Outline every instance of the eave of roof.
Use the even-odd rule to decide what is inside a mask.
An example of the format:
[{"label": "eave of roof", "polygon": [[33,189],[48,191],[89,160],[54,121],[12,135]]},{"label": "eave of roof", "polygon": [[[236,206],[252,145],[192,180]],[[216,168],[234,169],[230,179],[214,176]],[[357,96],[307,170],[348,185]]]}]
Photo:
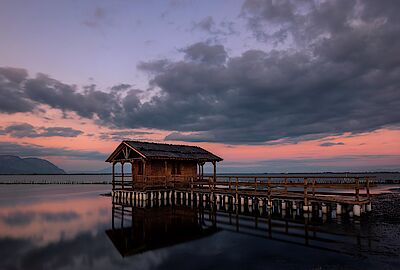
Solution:
[{"label": "eave of roof", "polygon": [[106,162],[113,162],[116,155],[121,151],[123,146],[127,146],[138,154],[144,159],[179,160],[193,160],[205,162],[212,161],[222,161],[223,159],[208,151],[198,146],[180,145],[157,143],[146,142],[138,141],[124,141],[120,143],[120,144],[106,160]]}]

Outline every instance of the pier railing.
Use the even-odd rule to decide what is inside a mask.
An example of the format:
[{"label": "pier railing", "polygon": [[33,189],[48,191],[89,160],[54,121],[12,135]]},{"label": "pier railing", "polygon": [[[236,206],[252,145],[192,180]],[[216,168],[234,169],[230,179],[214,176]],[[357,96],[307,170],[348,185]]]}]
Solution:
[{"label": "pier railing", "polygon": [[146,190],[169,189],[177,189],[186,188],[190,187],[190,183],[197,182],[195,177],[183,176],[178,175],[168,176],[142,176],[134,176],[133,181],[131,176],[125,176],[125,180],[120,176],[115,176],[115,180],[113,182],[113,190]]},{"label": "pier railing", "polygon": [[374,185],[374,178],[370,177],[340,177],[318,176],[311,176],[307,177],[303,176],[217,176],[216,182],[213,177],[204,178],[202,181],[191,182],[191,190],[197,192],[206,191],[224,195],[233,196],[237,199],[241,196],[285,198],[303,198],[305,202],[318,200],[322,201],[328,199],[332,201],[336,200],[348,203],[361,203],[369,201],[370,197],[370,187]]},{"label": "pier railing", "polygon": [[173,176],[134,176],[133,182],[131,177],[126,177],[125,181],[119,180],[114,181],[114,190],[138,191],[155,190],[174,190],[186,192],[192,192],[209,193],[225,195],[235,198],[237,200],[242,196],[252,197],[277,198],[294,198],[303,199],[305,203],[324,200],[337,201],[348,203],[365,203],[369,201],[370,197],[370,187],[374,185],[375,178],[371,177],[354,177],[332,176],[298,176],[294,175],[288,176],[281,175],[267,176],[225,175],[216,177],[210,176],[196,177],[175,175]]}]

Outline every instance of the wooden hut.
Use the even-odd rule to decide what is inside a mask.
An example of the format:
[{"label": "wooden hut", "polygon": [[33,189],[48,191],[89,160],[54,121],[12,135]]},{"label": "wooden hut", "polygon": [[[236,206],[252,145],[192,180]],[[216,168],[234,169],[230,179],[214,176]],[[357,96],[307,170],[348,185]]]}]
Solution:
[{"label": "wooden hut", "polygon": [[[216,178],[216,163],[223,159],[199,147],[195,146],[167,144],[136,141],[123,141],[113,152],[107,159],[106,162],[112,163],[112,172],[113,176],[112,180],[113,186],[113,190],[129,190],[152,189],[182,187],[189,186],[190,183],[202,179],[204,175],[204,163],[209,162],[213,163],[214,181]],[[121,163],[121,174],[116,174],[115,167],[117,163]],[[131,170],[127,173],[124,169],[124,165],[128,163],[131,164]]]}]

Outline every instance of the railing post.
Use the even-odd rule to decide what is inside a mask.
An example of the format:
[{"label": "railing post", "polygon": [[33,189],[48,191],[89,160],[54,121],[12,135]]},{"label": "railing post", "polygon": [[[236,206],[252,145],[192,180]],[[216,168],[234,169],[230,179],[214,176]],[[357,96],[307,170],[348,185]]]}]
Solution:
[{"label": "railing post", "polygon": [[239,200],[238,193],[238,177],[236,177],[236,185],[235,189],[236,193],[236,202],[237,204]]},{"label": "railing post", "polygon": [[369,177],[367,177],[366,180],[366,187],[368,201],[370,198],[370,186]]},{"label": "railing post", "polygon": [[271,187],[271,177],[268,177],[267,183],[268,189],[268,200],[270,204],[271,201],[271,196],[272,192]]},{"label": "railing post", "polygon": [[307,199],[308,193],[308,179],[306,178],[304,178],[304,204],[305,208],[303,209],[308,209],[308,197]]}]

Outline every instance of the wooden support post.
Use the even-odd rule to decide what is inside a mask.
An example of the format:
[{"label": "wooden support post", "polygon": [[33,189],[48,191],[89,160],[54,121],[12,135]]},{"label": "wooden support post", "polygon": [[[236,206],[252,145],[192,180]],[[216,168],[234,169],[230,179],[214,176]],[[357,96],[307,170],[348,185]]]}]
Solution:
[{"label": "wooden support post", "polygon": [[214,161],[212,162],[213,166],[213,180],[215,184],[216,181],[216,161]]},{"label": "wooden support post", "polygon": [[268,200],[270,204],[271,201],[271,192],[272,194],[271,185],[271,179],[269,176],[267,181],[268,191]]},{"label": "wooden support post", "polygon": [[124,161],[122,161],[121,164],[121,175],[122,185],[122,189],[124,189]]},{"label": "wooden support post", "polygon": [[255,183],[254,196],[256,196],[257,190],[257,177],[254,178]]},{"label": "wooden support post", "polygon": [[217,179],[216,176],[216,161],[211,162],[213,163],[213,191],[215,188]]},{"label": "wooden support post", "polygon": [[144,159],[142,163],[143,165],[143,180],[144,184],[143,189],[146,189],[147,187],[146,171],[146,162]]},{"label": "wooden support post", "polygon": [[166,189],[168,185],[168,175],[167,177],[168,172],[168,168],[167,161],[166,162],[165,160],[164,165],[165,173],[164,171],[165,177],[165,183],[164,185]]},{"label": "wooden support post", "polygon": [[131,163],[131,174],[132,186],[132,190],[134,190],[134,162],[133,161],[129,162]]},{"label": "wooden support post", "polygon": [[303,208],[305,211],[309,211],[308,206],[308,179],[306,178],[304,178],[304,204]]},{"label": "wooden support post", "polygon": [[235,188],[236,194],[235,193],[236,197],[236,202],[237,204],[239,200],[238,193],[238,177],[236,177],[236,184]]},{"label": "wooden support post", "polygon": [[370,198],[370,182],[368,176],[366,179],[366,189],[368,201]]},{"label": "wooden support post", "polygon": [[113,162],[112,165],[112,189],[114,192],[115,188],[115,162]]}]

